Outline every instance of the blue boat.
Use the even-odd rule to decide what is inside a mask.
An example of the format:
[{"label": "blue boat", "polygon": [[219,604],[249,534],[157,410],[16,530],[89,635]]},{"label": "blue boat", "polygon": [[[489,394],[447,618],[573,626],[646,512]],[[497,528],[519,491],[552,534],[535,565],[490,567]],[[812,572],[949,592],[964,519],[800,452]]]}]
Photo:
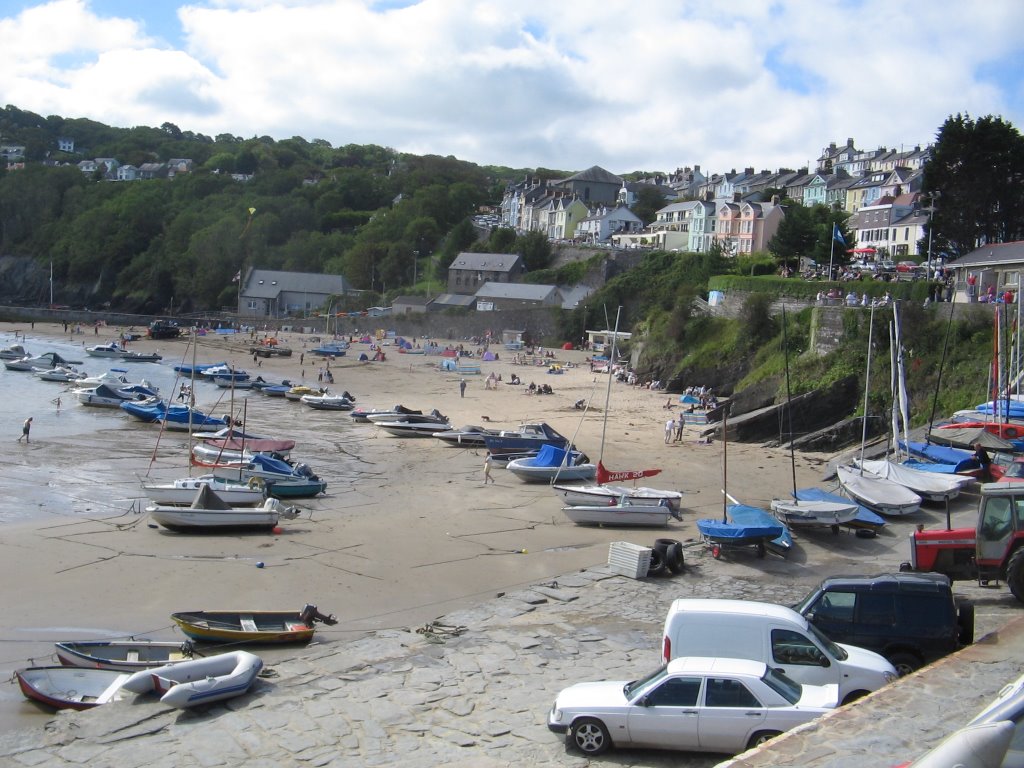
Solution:
[{"label": "blue boat", "polygon": [[[877,530],[886,525],[885,519],[861,504],[857,504],[858,510],[856,517],[851,521],[842,525],[852,528],[865,528]],[[830,493],[818,488],[805,488],[797,490],[795,495],[798,500],[807,501],[826,501],[840,503],[850,503],[851,500],[837,494]]]},{"label": "blue boat", "polygon": [[979,466],[973,452],[964,449],[935,445],[924,442],[910,441],[900,441],[899,445],[911,455],[938,464],[953,465],[953,473],[962,473],[977,469]]},{"label": "blue boat", "polygon": [[344,357],[349,346],[347,342],[334,343],[324,344],[311,350],[311,354],[326,357]]},{"label": "blue boat", "polygon": [[1020,419],[1024,418],[1024,402],[1016,400],[1001,400],[982,403],[976,406],[975,410],[986,415],[993,415],[997,414],[1005,418],[1013,418]]},{"label": "blue boat", "polygon": [[195,409],[191,409],[186,406],[173,406],[155,420],[164,423],[165,428],[175,430],[202,429],[217,428],[229,426],[226,419],[205,414]]},{"label": "blue boat", "polygon": [[727,505],[727,520],[698,519],[696,523],[698,530],[706,542],[710,545],[712,554],[716,559],[720,557],[723,549],[744,546],[753,546],[757,548],[758,557],[763,557],[767,547],[784,556],[792,549],[793,539],[787,527],[767,511],[758,508],[740,504]]},{"label": "blue boat", "polygon": [[198,377],[202,377],[206,369],[226,366],[227,362],[220,362],[220,363],[192,365],[183,365],[174,366],[174,371],[190,378],[193,374]]},{"label": "blue boat", "polygon": [[261,387],[260,391],[267,396],[272,397],[282,397],[293,388],[293,385],[271,385]]},{"label": "blue boat", "polygon": [[264,483],[267,489],[267,495],[276,498],[304,498],[313,497],[326,491],[327,483],[314,474],[307,464],[299,464],[294,466],[282,460],[266,454],[253,454],[245,466],[217,467],[213,473],[218,477],[239,482],[251,482],[254,478]]},{"label": "blue boat", "polygon": [[127,413],[145,423],[153,423],[163,416],[167,409],[167,403],[163,400],[155,401],[125,401],[120,404],[120,408]]}]

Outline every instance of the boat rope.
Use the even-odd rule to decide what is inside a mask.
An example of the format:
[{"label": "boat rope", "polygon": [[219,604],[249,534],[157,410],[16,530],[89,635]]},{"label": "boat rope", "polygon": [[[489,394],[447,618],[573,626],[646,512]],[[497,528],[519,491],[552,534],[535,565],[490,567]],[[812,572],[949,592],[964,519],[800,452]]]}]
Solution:
[{"label": "boat rope", "polygon": [[423,635],[428,642],[441,643],[448,637],[457,637],[468,631],[468,627],[461,625],[451,625],[433,621],[426,624],[416,629],[416,633]]}]

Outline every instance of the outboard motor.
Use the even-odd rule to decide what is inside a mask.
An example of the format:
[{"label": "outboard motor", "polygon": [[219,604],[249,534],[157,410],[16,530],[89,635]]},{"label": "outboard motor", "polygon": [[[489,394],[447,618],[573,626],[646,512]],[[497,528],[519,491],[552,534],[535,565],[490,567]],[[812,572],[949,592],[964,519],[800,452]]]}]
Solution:
[{"label": "outboard motor", "polygon": [[318,611],[317,607],[307,603],[303,608],[299,615],[303,622],[311,627],[315,622],[319,621],[328,625],[333,625],[337,623],[337,619],[333,614],[326,615]]}]

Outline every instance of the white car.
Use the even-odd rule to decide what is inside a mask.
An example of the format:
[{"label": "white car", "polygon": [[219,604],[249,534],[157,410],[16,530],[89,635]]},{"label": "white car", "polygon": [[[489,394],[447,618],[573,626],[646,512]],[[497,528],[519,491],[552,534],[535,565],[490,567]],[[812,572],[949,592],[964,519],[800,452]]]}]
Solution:
[{"label": "white car", "polygon": [[697,657],[680,657],[639,680],[579,683],[561,691],[549,715],[548,726],[553,732],[567,734],[567,743],[588,755],[597,755],[613,745],[736,754],[764,742],[792,728],[812,720],[838,706],[838,686],[834,684],[819,686],[801,685],[763,663],[750,660]]}]

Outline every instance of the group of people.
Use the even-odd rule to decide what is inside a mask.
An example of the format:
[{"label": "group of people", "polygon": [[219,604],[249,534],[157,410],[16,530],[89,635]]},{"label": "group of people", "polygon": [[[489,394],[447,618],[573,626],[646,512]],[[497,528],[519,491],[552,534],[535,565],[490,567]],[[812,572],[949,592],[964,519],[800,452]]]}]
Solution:
[{"label": "group of people", "polygon": [[531,382],[526,389],[526,394],[555,394],[551,386],[547,384],[536,385],[534,382]]},{"label": "group of people", "polygon": [[681,442],[683,437],[683,432],[685,425],[685,420],[684,416],[681,412],[677,418],[669,418],[665,424],[665,431],[664,440],[665,444],[669,444],[673,442]]}]

